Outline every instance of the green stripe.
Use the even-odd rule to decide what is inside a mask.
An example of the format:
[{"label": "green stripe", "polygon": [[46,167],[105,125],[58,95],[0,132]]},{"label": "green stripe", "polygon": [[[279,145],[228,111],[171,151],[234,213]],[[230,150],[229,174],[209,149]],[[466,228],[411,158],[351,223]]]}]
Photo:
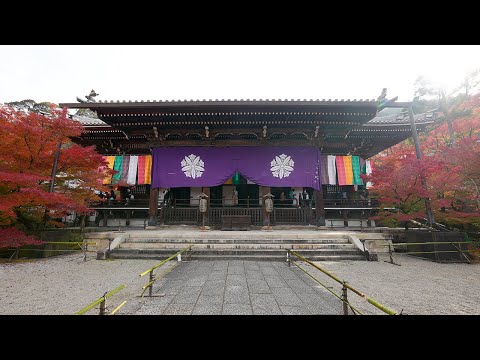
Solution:
[{"label": "green stripe", "polygon": [[352,156],[352,160],[353,178],[353,184],[356,185],[362,185],[363,183],[360,177],[360,160],[359,156]]},{"label": "green stripe", "polygon": [[114,166],[113,170],[117,171],[117,173],[113,175],[112,179],[115,180],[120,180],[122,172],[122,169],[123,155],[116,155],[115,158]]}]

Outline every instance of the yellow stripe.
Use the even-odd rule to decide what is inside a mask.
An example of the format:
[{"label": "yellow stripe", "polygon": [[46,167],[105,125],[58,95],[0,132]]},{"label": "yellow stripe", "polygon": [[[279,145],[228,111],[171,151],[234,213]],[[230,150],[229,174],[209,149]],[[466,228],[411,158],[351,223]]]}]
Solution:
[{"label": "yellow stripe", "polygon": [[[105,159],[107,163],[107,167],[110,169],[113,169],[115,158],[115,156],[106,156]],[[113,175],[108,175],[110,176],[106,176],[103,181],[103,184],[107,184],[111,183],[111,176]]]},{"label": "yellow stripe", "polygon": [[344,156],[343,158],[344,162],[345,172],[346,181],[346,185],[353,185],[353,175],[352,160],[352,156]]},{"label": "yellow stripe", "polygon": [[146,157],[145,164],[145,184],[151,184],[151,177],[152,161],[152,157],[151,155],[147,155]]}]

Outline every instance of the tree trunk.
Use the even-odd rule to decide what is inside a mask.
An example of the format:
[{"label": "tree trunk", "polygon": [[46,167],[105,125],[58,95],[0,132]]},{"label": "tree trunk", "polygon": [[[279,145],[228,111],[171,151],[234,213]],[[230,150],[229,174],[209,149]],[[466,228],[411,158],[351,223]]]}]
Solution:
[{"label": "tree trunk", "polygon": [[454,146],[453,145],[455,142],[455,138],[454,134],[453,123],[451,119],[449,114],[446,114],[446,119],[449,131],[450,141],[450,146]]}]

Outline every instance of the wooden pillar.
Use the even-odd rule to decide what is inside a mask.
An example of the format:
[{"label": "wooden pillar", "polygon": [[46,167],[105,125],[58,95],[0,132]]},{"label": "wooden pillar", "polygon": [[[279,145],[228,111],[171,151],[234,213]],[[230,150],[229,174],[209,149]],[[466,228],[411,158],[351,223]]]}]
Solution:
[{"label": "wooden pillar", "polygon": [[316,211],[316,217],[315,222],[316,220],[316,226],[325,226],[325,211],[324,206],[325,208],[324,201],[323,193],[323,189],[322,186],[320,190],[314,190],[315,203]]},{"label": "wooden pillar", "polygon": [[348,210],[344,210],[346,209],[342,210],[342,213],[344,222],[344,226],[347,227],[348,227]]},{"label": "wooden pillar", "polygon": [[103,210],[103,227],[107,227],[108,216],[108,212],[107,210]]},{"label": "wooden pillar", "polygon": [[160,223],[158,224],[162,225],[165,225],[165,217],[166,209],[166,205],[165,205],[160,208],[160,217],[159,215],[160,221],[159,219]]},{"label": "wooden pillar", "polygon": [[157,217],[158,215],[158,206],[159,190],[160,189],[156,188],[154,189],[150,189],[149,213],[149,215],[148,226],[153,226],[157,225],[158,221]]},{"label": "wooden pillar", "polygon": [[262,218],[262,222],[263,226],[271,225],[271,218],[272,214],[268,213],[265,209],[265,199],[263,196],[271,192],[270,187],[264,186],[260,186],[259,189],[259,195],[262,200],[262,214],[263,214]]},{"label": "wooden pillar", "polygon": [[204,187],[203,189],[202,187],[202,192],[208,196],[207,201],[207,211],[205,214],[205,225],[208,226],[209,224],[209,220],[210,202],[210,187]]}]

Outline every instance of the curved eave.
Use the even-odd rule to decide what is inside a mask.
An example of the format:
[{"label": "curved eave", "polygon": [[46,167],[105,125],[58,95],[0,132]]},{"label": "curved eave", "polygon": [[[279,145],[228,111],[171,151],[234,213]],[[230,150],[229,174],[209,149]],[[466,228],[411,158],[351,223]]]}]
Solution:
[{"label": "curved eave", "polygon": [[86,108],[95,111],[100,118],[104,116],[147,116],[152,115],[159,116],[173,114],[204,115],[230,114],[235,115],[247,113],[257,115],[262,115],[282,112],[297,113],[303,114],[306,113],[346,113],[353,114],[360,113],[375,116],[377,111],[377,103],[373,101],[344,101],[339,101],[184,101],[162,102],[117,102],[77,103],[61,103],[60,107],[77,108]]}]

